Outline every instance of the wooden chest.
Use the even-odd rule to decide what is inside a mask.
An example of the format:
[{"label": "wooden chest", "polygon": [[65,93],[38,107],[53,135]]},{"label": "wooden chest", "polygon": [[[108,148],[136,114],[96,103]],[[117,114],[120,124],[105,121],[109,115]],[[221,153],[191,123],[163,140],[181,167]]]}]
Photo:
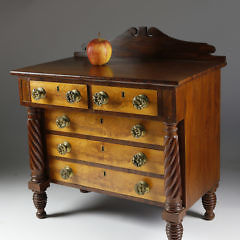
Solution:
[{"label": "wooden chest", "polygon": [[167,222],[166,228],[168,239],[182,239],[182,220],[187,210],[201,197],[206,210],[205,219],[213,220],[216,201],[215,191],[219,183],[220,99],[220,70],[226,63],[225,57],[211,55],[216,49],[208,44],[187,42],[174,39],[153,28],[142,27],[138,29],[132,28],[112,41],[113,56],[109,64],[102,66],[93,66],[89,63],[84,51],[75,53],[74,57],[11,71],[11,74],[18,75],[19,85],[20,103],[28,108],[28,129],[31,176],[29,187],[34,193],[33,198],[37,211],[37,217],[42,218],[47,217],[44,209],[46,205],[46,190],[50,182],[77,188],[84,192],[93,191],[164,207],[163,217]]}]

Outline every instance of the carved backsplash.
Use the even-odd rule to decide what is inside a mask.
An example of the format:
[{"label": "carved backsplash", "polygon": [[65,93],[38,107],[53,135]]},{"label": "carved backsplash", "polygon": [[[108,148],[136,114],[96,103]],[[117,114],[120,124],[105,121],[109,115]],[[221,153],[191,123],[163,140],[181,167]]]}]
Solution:
[{"label": "carved backsplash", "polygon": [[[122,34],[110,41],[112,45],[113,50],[112,55],[114,57],[132,57],[148,59],[149,58],[157,58],[186,59],[200,60],[203,59],[211,60],[218,59],[224,59],[226,57],[210,55],[215,52],[215,47],[206,43],[193,42],[180,40],[171,37],[165,34],[158,29],[154,27],[146,28],[148,27],[140,27],[138,28],[132,27]],[[75,52],[74,55],[76,57],[81,57],[86,56],[86,52],[84,48],[81,52]]]},{"label": "carved backsplash", "polygon": [[111,42],[113,49],[113,56],[120,57],[136,57],[171,58],[197,58],[203,56],[209,56],[210,54],[215,52],[215,47],[204,43],[200,43],[184,41],[172,38],[162,32],[156,28],[152,27],[151,28],[143,27],[139,27],[139,29],[133,27],[128,30],[124,33],[117,37],[113,40]]}]

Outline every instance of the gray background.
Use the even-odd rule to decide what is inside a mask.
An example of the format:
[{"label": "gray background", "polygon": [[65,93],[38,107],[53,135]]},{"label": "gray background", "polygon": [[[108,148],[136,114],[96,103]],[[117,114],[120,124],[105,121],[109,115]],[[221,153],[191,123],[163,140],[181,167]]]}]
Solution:
[{"label": "gray background", "polygon": [[[185,238],[193,239],[192,234],[199,231],[199,238],[206,239],[206,228],[209,239],[212,232],[212,239],[224,239],[229,232],[229,239],[234,239],[232,234],[239,229],[228,224],[223,228],[218,227],[225,222],[226,215],[231,213],[231,222],[239,209],[236,201],[240,197],[238,172],[240,168],[239,159],[239,127],[240,113],[239,109],[240,97],[239,91],[240,83],[238,78],[239,70],[239,44],[240,40],[239,27],[239,0],[205,0],[145,1],[135,0],[123,1],[103,0],[99,1],[55,0],[50,1],[18,0],[0,0],[0,70],[1,88],[0,92],[1,114],[0,120],[1,136],[0,140],[1,152],[0,197],[3,202],[0,206],[1,210],[0,229],[5,227],[5,239],[15,239],[18,235],[18,231],[28,239],[39,227],[48,229],[48,237],[60,232],[57,239],[65,239],[69,233],[59,228],[59,223],[70,229],[74,235],[81,231],[89,235],[86,239],[106,239],[114,237],[118,239],[130,239],[129,233],[139,233],[138,239],[146,239],[147,236],[157,240],[162,233],[161,239],[165,239],[164,226],[157,208],[127,201],[96,194],[88,195],[81,195],[75,190],[62,188],[55,186],[49,189],[52,199],[48,206],[51,215],[58,218],[50,218],[41,222],[33,219],[33,208],[31,202],[31,192],[26,189],[26,182],[29,176],[26,122],[26,109],[19,106],[17,78],[8,74],[10,70],[25,66],[72,56],[73,51],[79,50],[82,43],[96,37],[97,32],[101,32],[103,38],[110,39],[132,26],[155,26],[171,36],[184,40],[206,42],[215,46],[217,50],[215,54],[227,56],[228,65],[222,70],[221,115],[221,138],[222,183],[218,193],[222,199],[218,206],[220,214],[218,224],[208,223],[195,218],[196,212],[189,215],[184,222],[188,227]],[[195,209],[200,213],[201,205],[197,202]],[[112,233],[100,226],[106,224],[113,224],[107,227]],[[12,223],[18,228],[15,232],[11,230]],[[35,239],[40,239],[42,235],[38,233]],[[215,233],[220,231],[220,236],[216,238]],[[93,223],[95,231],[90,230]],[[27,231],[27,225],[33,227]],[[83,229],[78,229],[81,222]],[[121,226],[121,232],[116,226]],[[56,213],[64,211],[62,215]],[[142,227],[148,225],[147,230]]]}]

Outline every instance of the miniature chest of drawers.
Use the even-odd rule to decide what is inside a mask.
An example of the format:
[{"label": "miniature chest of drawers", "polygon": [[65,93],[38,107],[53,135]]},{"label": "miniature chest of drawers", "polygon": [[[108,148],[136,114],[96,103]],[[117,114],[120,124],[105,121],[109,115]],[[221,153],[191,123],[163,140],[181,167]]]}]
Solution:
[{"label": "miniature chest of drawers", "polygon": [[37,212],[37,217],[42,218],[46,217],[45,207],[47,200],[46,190],[50,182],[80,189],[84,193],[92,191],[163,207],[163,218],[167,221],[166,230],[168,239],[172,240],[181,239],[183,231],[182,222],[185,213],[200,197],[206,210],[205,217],[208,221],[213,219],[216,202],[215,192],[219,182],[220,104],[220,70],[226,63],[225,57],[210,55],[216,50],[213,46],[203,43],[188,42],[171,38],[155,28],[140,27],[139,29],[132,28],[111,41],[113,52],[112,60],[105,66],[92,66],[88,61],[85,51],[75,53],[74,57],[11,71],[11,74],[18,75],[19,85],[20,103],[28,108],[28,132],[31,175],[29,187],[33,192],[33,199]]}]

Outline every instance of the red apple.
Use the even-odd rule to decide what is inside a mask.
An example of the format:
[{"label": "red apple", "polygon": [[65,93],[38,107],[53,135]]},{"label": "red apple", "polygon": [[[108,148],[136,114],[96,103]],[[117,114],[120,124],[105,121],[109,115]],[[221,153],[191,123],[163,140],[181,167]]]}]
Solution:
[{"label": "red apple", "polygon": [[103,65],[107,63],[110,59],[112,54],[112,47],[109,41],[106,40],[99,37],[95,39],[94,39],[88,43],[87,48],[87,55],[89,60],[92,65]]}]

